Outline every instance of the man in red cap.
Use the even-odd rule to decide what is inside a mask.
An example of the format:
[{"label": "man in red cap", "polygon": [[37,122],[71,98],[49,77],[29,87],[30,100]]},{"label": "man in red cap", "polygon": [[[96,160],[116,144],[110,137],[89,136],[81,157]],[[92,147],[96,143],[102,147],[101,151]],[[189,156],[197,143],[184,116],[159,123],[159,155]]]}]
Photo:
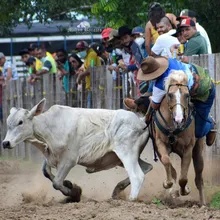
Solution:
[{"label": "man in red cap", "polygon": [[177,19],[181,24],[182,19],[191,18],[195,23],[197,31],[200,32],[201,36],[203,36],[205,38],[207,45],[208,49],[208,53],[211,54],[212,54],[212,50],[210,40],[208,35],[205,29],[197,22],[197,18],[195,17],[197,17],[196,12],[193,11],[188,9],[183,9],[181,12],[179,17],[177,17]]},{"label": "man in red cap", "polygon": [[112,30],[112,28],[106,28],[101,32],[102,38],[102,40],[105,47],[106,49],[108,46],[108,44],[109,36]]},{"label": "man in red cap", "polygon": [[203,54],[208,54],[207,44],[204,37],[203,38],[199,32],[197,32],[197,31],[195,23],[191,18],[187,18],[182,20],[180,25],[181,31],[183,35],[188,41],[187,45],[185,49],[184,54],[185,56],[189,56]]}]

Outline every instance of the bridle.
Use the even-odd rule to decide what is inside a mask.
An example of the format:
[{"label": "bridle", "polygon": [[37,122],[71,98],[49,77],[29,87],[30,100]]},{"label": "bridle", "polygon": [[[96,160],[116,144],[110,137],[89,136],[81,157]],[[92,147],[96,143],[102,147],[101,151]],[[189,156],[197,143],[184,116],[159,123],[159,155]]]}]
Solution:
[{"label": "bridle", "polygon": [[[189,102],[189,97],[188,99],[187,106],[182,105],[184,104],[179,103],[175,103],[175,104],[171,106],[169,100],[169,98],[167,98],[167,102],[169,110],[171,114],[171,117],[173,117],[172,114],[173,108],[178,105],[180,105],[182,107],[184,114],[184,118],[185,118],[187,110],[188,110]],[[167,94],[169,94],[169,91],[170,87],[175,86],[179,87],[177,88],[180,89],[182,88],[180,87],[186,87],[188,91],[188,94],[191,94],[189,93],[189,89],[188,85],[184,84],[176,83],[178,84],[170,84],[168,88]]]},{"label": "bridle", "polygon": [[[183,123],[181,127],[176,128],[172,127],[170,127],[167,121],[162,114],[160,110],[160,107],[157,111],[159,115],[162,120],[164,125],[163,126],[158,118],[158,116],[155,112],[154,117],[154,121],[159,129],[163,134],[169,138],[169,144],[171,147],[175,144],[177,135],[182,132],[189,127],[194,117],[194,111],[190,108],[189,107],[189,98],[187,106],[182,105],[181,103],[177,103],[172,106],[171,107],[168,99],[167,101],[168,107],[171,114],[171,118],[173,119],[173,116],[172,112],[173,108],[177,105],[180,105],[184,110],[184,114],[186,114],[187,109],[188,111],[188,116],[185,122],[186,123]],[[170,87],[173,86],[178,86],[179,88],[183,87],[187,87],[189,91],[189,89],[188,86],[184,84],[170,84],[168,88],[168,90],[169,92]],[[168,93],[167,91],[167,95]],[[171,120],[173,121],[175,120]],[[185,115],[184,116],[185,118]]]}]

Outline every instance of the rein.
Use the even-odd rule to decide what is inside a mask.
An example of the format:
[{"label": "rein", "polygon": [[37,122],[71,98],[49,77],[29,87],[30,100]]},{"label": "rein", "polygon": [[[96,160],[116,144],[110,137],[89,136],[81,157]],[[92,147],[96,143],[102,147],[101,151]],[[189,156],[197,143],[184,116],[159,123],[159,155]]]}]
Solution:
[{"label": "rein", "polygon": [[[169,126],[168,123],[164,117],[159,109],[156,111],[158,112],[160,117],[165,125],[164,127],[160,122],[156,113],[154,115],[154,119],[156,124],[159,129],[164,135],[168,136],[169,140],[169,144],[172,146],[174,144],[175,144],[176,139],[175,135],[176,136],[185,130],[189,127],[194,117],[194,111],[189,108],[189,100],[187,106],[185,106],[180,103],[176,103],[175,105],[171,106],[170,107],[169,101],[167,102],[169,110],[171,113],[171,118],[173,118],[172,116],[172,112],[173,108],[177,105],[180,105],[184,110],[184,116],[188,107],[188,116],[187,120],[182,127],[174,129]],[[170,84],[168,90],[169,92],[169,88],[172,86],[178,86],[179,88],[184,86],[188,88],[188,86],[183,84]]]}]

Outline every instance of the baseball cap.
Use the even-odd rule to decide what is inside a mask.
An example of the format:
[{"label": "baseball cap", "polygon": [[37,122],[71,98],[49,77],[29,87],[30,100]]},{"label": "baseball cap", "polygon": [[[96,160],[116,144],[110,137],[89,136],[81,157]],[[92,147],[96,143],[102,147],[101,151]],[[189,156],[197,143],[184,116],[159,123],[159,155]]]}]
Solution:
[{"label": "baseball cap", "polygon": [[185,10],[182,10],[179,17],[178,16],[176,20],[179,20],[184,19],[188,17],[192,18],[195,17],[196,17],[196,12],[193,11],[188,9],[183,9]]},{"label": "baseball cap", "polygon": [[195,27],[195,22],[190,18],[185,18],[187,19],[183,19],[181,22],[180,27],[191,27],[189,26],[194,27]]},{"label": "baseball cap", "polygon": [[5,57],[5,56],[1,51],[0,54],[0,59]]},{"label": "baseball cap", "polygon": [[102,38],[109,38],[110,33],[112,30],[112,28],[107,28],[105,29],[101,32]]},{"label": "baseball cap", "polygon": [[79,41],[76,45],[76,49],[85,49],[89,47],[88,43],[85,41]]},{"label": "baseball cap", "polygon": [[114,29],[112,29],[109,35],[109,37],[108,41],[110,41],[117,37],[118,37],[118,30]]},{"label": "baseball cap", "polygon": [[138,26],[139,27],[134,27],[132,30],[132,31],[131,35],[138,34],[143,34],[144,33],[144,29],[143,28]]}]

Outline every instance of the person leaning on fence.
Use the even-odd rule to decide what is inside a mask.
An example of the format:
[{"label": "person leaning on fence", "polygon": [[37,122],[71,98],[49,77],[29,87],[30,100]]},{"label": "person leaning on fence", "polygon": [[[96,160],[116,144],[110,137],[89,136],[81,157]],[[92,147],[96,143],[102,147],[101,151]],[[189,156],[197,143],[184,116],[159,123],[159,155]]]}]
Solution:
[{"label": "person leaning on fence", "polygon": [[84,59],[84,66],[85,70],[80,70],[76,73],[78,74],[77,81],[78,84],[81,84],[81,81],[85,79],[86,84],[87,100],[87,108],[91,108],[91,99],[92,101],[91,92],[91,77],[90,79],[91,68],[89,67],[94,67],[101,66],[101,63],[99,58],[97,54],[93,49],[89,47],[88,43],[85,41],[79,41],[76,45],[76,50],[78,51],[77,55],[82,59]]},{"label": "person leaning on fence", "polygon": [[3,87],[7,86],[9,80],[14,80],[18,79],[17,69],[16,68],[12,63],[11,61],[7,61],[5,56],[1,51],[0,54],[0,65],[2,68],[2,75],[3,75],[5,80],[3,86]]},{"label": "person leaning on fence", "polygon": [[51,74],[55,74],[57,73],[57,69],[55,60],[54,59],[51,55],[47,55],[45,50],[39,47],[38,49],[37,47],[37,51],[36,55],[38,59],[40,59],[43,64],[43,66],[41,70],[36,70],[36,72],[33,72],[34,74],[39,75],[47,74],[47,73]]},{"label": "person leaning on fence", "polygon": [[62,49],[58,49],[56,52],[56,61],[58,72],[58,76],[61,81],[62,79],[63,85],[63,87],[66,93],[69,93],[69,81],[70,69],[68,59],[68,54],[66,50]]},{"label": "person leaning on fence", "polygon": [[[23,62],[27,65],[27,62],[30,57],[34,57],[35,58],[34,62],[35,66],[34,70],[35,68],[37,71],[42,69],[43,65],[41,61],[37,58],[30,54],[30,51],[27,49],[23,49],[19,52],[19,56],[20,55]],[[31,68],[28,69],[29,74],[32,74],[33,72]]]},{"label": "person leaning on fence", "polygon": [[[164,82],[165,78],[174,70],[181,70],[187,75],[188,79],[188,86],[190,93],[191,97],[191,101],[193,104],[196,112],[195,119],[195,134],[196,138],[200,138],[206,135],[206,143],[209,147],[214,143],[216,136],[216,124],[213,119],[209,116],[211,108],[213,104],[215,96],[215,87],[207,70],[199,66],[191,64],[186,64],[179,61],[175,59],[162,57],[148,57],[142,62],[140,70],[138,72],[138,79],[146,81],[153,80],[154,78],[155,82],[153,89],[152,97],[146,97],[147,100],[150,100],[150,109],[146,117],[146,121],[149,122],[150,114],[154,108],[156,111],[159,107],[166,93]],[[147,103],[147,101],[144,102]]]},{"label": "person leaning on fence", "polygon": [[[29,77],[27,79],[28,83],[32,84],[33,85],[39,78],[40,80],[40,76],[33,73],[37,72],[37,61],[38,59],[34,57],[30,56],[26,62],[26,64],[28,68],[29,73]],[[38,70],[40,70],[39,68]]]}]

